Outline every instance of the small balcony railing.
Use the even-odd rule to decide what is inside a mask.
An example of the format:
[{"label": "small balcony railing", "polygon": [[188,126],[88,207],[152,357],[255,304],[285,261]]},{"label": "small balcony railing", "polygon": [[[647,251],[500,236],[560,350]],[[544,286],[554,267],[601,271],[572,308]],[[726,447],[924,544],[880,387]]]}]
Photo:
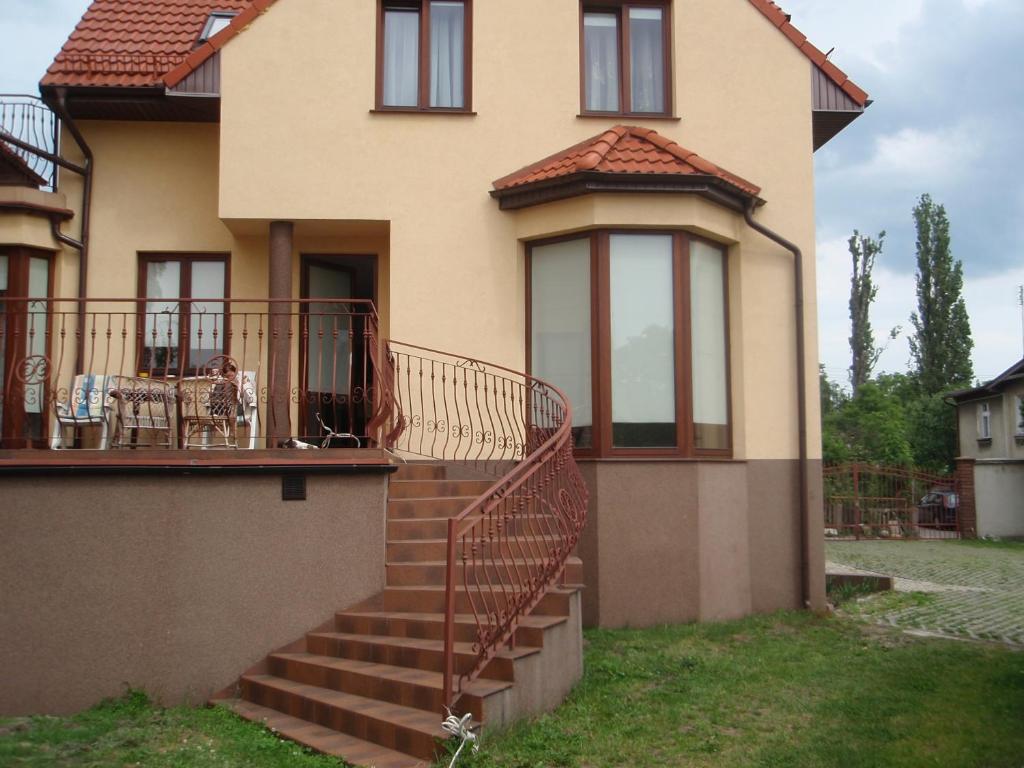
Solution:
[{"label": "small balcony railing", "polygon": [[102,450],[315,447],[348,448],[388,445],[387,430],[395,424],[388,384],[389,370],[378,363],[383,355],[376,312],[372,302],[345,298],[290,301],[235,299],[41,299],[0,297],[0,444],[5,449],[91,449]]},{"label": "small balcony railing", "polygon": [[0,160],[6,160],[8,165],[12,165],[26,176],[26,182],[45,191],[54,191],[56,186],[56,164],[49,158],[59,154],[59,121],[51,109],[37,97],[25,95],[14,95],[0,94]]}]

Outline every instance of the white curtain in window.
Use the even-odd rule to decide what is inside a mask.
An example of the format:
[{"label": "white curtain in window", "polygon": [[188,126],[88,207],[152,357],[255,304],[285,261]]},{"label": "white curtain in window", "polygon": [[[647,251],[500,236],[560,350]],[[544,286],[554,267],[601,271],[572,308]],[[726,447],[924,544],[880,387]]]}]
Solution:
[{"label": "white curtain in window", "polygon": [[691,315],[693,387],[693,420],[695,424],[714,425],[728,425],[728,408],[724,281],[724,259],[721,251],[695,239],[691,244]]},{"label": "white curtain in window", "polygon": [[430,3],[430,68],[430,107],[460,108],[464,106],[464,6],[462,2],[439,1]]},{"label": "white curtain in window", "polygon": [[[198,368],[204,366],[213,358],[223,353],[225,338],[224,301],[206,301],[193,299],[190,303],[190,335],[189,366]],[[224,297],[225,277],[225,263],[220,261],[194,261],[191,266],[191,295],[199,299],[215,299]]]},{"label": "white curtain in window", "polygon": [[385,9],[383,80],[383,104],[387,106],[418,106],[419,21],[419,11],[401,9]]},{"label": "white curtain in window", "polygon": [[664,94],[664,66],[662,9],[654,8],[632,8],[629,12],[631,106],[632,112],[644,112],[659,113],[665,111]]},{"label": "white curtain in window", "polygon": [[587,13],[584,18],[585,76],[585,101],[587,111],[619,111],[619,72],[618,19],[616,15],[604,13]]},{"label": "white curtain in window", "polygon": [[585,238],[555,244],[533,247],[531,259],[531,277],[532,333],[531,346],[532,372],[535,376],[552,382],[565,392],[573,407],[573,427],[588,427],[592,425],[590,264],[590,239]]}]

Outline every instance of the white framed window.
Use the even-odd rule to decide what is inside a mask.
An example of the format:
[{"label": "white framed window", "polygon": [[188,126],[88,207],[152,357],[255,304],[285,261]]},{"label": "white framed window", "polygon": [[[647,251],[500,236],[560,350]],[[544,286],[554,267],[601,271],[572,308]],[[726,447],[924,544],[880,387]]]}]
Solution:
[{"label": "white framed window", "polygon": [[978,439],[983,440],[991,439],[991,409],[989,403],[982,403],[977,406],[977,421]]},{"label": "white framed window", "polygon": [[1015,436],[1024,437],[1024,396],[1014,396],[1014,413],[1016,426],[1015,431]]},{"label": "white framed window", "polygon": [[231,22],[237,14],[236,12],[226,11],[215,11],[209,15],[198,40],[199,44],[204,43],[229,26]]}]

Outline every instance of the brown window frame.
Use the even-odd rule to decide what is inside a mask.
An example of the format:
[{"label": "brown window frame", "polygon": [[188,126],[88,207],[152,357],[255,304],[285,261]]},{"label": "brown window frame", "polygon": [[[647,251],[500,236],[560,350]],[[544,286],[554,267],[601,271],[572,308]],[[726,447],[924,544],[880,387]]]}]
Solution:
[{"label": "brown window frame", "polygon": [[[151,300],[146,291],[149,264],[156,262],[178,261],[182,266],[179,279],[179,294],[176,298],[190,301],[216,298],[192,295],[192,264],[199,262],[219,262],[224,264],[224,315],[221,330],[223,337],[220,354],[230,356],[231,253],[216,252],[139,252],[138,257],[138,285],[136,369],[138,373],[149,376],[165,371],[164,367],[144,366],[146,303]],[[166,374],[181,376],[195,375],[199,370],[189,361],[189,344],[191,329],[191,311],[183,312],[179,309],[179,323],[178,338],[179,360],[177,366],[166,368]]]},{"label": "brown window frame", "polygon": [[[473,12],[473,0],[454,0],[462,3],[464,7],[463,76],[464,104],[460,107],[430,107],[430,0],[377,0],[376,60],[375,65],[375,112],[461,114],[474,114],[472,106]],[[385,11],[388,7],[415,10],[419,15],[419,51],[417,97],[417,106],[397,106],[384,104],[384,42]]]},{"label": "brown window frame", "polygon": [[[674,117],[673,92],[672,0],[580,0],[579,29],[580,93],[580,116],[609,116]],[[663,11],[663,60],[664,110],[657,112],[639,112],[631,110],[631,68],[630,55],[629,12],[630,8],[657,8]],[[588,110],[586,99],[585,14],[592,13],[615,13],[618,17],[619,103],[620,109],[616,111]]]},{"label": "brown window frame", "polygon": [[[532,262],[534,247],[585,239],[590,240],[591,316],[591,376],[593,421],[591,446],[574,450],[578,458],[710,458],[731,459],[734,451],[734,430],[732,396],[729,279],[730,252],[727,246],[685,230],[664,229],[604,228],[531,241],[526,244],[526,369],[532,373]],[[676,419],[676,447],[636,448],[614,447],[612,443],[611,371],[612,367],[610,295],[610,236],[619,234],[671,235],[673,239],[673,287]],[[692,337],[690,290],[690,244],[696,241],[704,243],[721,252],[723,260],[723,285],[728,447],[723,449],[696,449],[693,420]]]}]

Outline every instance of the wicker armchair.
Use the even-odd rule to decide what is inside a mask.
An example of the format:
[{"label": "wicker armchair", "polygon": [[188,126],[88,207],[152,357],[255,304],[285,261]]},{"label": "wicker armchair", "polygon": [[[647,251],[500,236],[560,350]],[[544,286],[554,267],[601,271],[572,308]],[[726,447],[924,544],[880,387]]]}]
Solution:
[{"label": "wicker armchair", "polygon": [[175,440],[174,432],[177,395],[175,385],[164,380],[136,377],[111,376],[109,395],[113,401],[116,418],[112,448],[154,447],[163,448],[173,448]]}]

